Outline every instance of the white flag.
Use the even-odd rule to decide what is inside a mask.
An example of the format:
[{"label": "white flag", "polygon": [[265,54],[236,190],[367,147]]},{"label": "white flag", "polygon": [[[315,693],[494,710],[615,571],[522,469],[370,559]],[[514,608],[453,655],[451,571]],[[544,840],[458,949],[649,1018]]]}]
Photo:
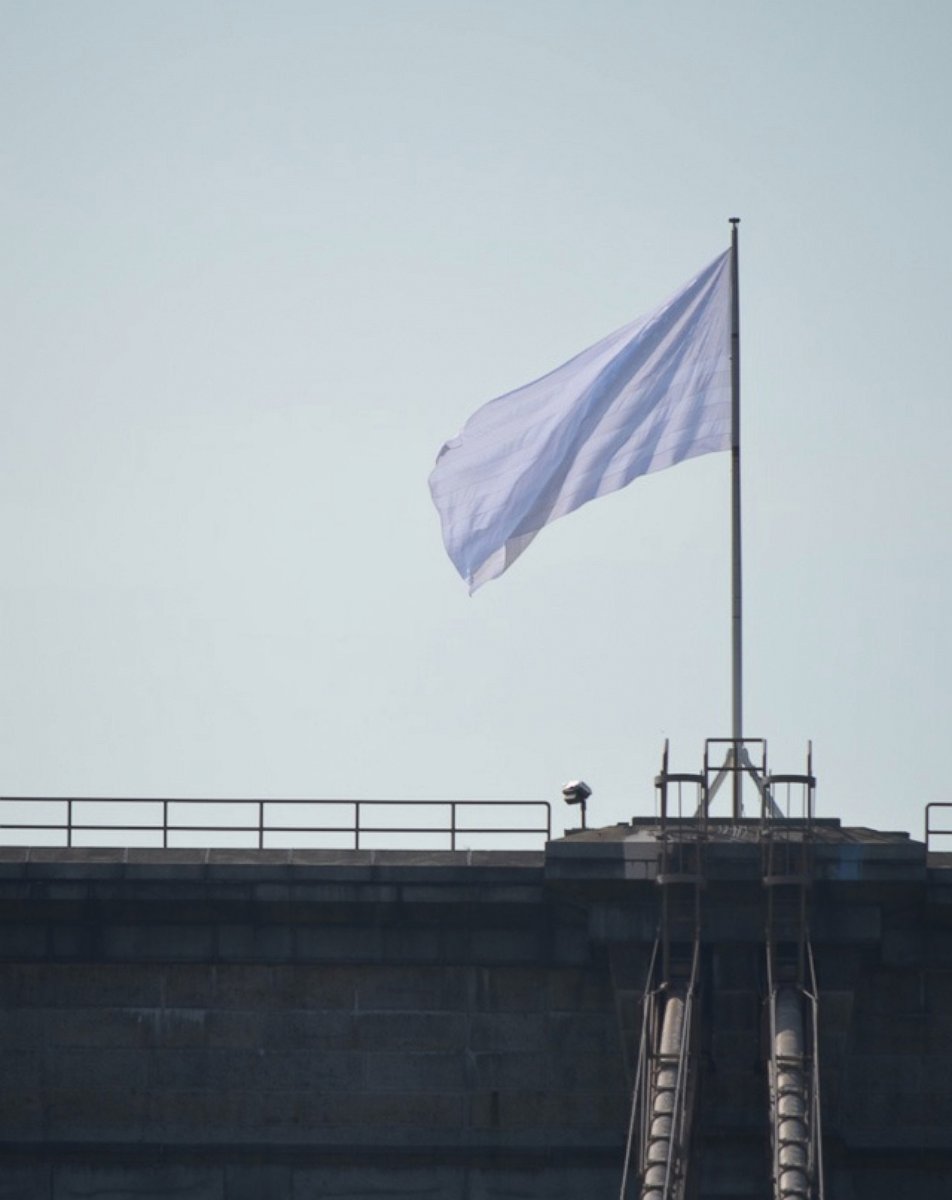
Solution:
[{"label": "white flag", "polygon": [[544,377],[484,405],[467,422],[459,435],[444,444],[428,483],[440,516],[445,548],[471,592],[508,569],[545,525],[599,496],[618,490],[639,476],[706,453],[731,447],[730,306],[730,250],[715,260],[657,310],[616,331]]}]

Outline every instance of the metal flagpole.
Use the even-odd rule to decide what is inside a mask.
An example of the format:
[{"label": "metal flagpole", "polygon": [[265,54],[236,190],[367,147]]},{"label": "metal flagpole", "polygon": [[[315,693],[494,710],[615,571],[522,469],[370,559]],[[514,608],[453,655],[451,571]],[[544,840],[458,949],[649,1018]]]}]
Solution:
[{"label": "metal flagpole", "polygon": [[732,712],[733,818],[737,821],[742,815],[742,763],[743,747],[742,680],[742,604],[740,439],[740,341],[738,231],[739,218],[731,218],[731,342],[730,346],[732,409],[731,426],[731,506],[732,528]]}]

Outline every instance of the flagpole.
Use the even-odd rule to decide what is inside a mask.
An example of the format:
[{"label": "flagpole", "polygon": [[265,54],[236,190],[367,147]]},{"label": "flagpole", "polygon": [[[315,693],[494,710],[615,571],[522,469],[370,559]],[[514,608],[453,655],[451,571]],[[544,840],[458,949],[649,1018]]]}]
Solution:
[{"label": "flagpole", "polygon": [[739,218],[730,218],[731,230],[731,340],[730,350],[731,372],[731,504],[732,538],[732,706],[733,818],[737,821],[742,815],[742,754],[743,724],[742,701],[742,591],[741,544],[740,418],[740,340],[738,230]]}]

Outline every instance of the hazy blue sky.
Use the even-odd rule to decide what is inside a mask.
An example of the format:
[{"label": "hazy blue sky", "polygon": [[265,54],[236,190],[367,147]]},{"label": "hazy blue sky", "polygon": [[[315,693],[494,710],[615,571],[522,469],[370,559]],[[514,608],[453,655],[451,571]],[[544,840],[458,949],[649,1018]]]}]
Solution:
[{"label": "hazy blue sky", "polygon": [[43,2],[3,2],[4,399],[0,411],[0,793],[555,798],[567,777],[589,780],[596,824],[650,811],[663,738],[680,770],[697,769],[704,737],[729,732],[729,456],[716,454],[642,480],[548,528],[511,571],[470,598],[443,551],[426,481],[438,448],[479,404],[536,376],[657,303],[727,245],[731,215],[741,224],[747,733],[768,738],[774,770],[801,770],[807,738],[814,740],[821,815],[918,832],[926,800],[945,799],[952,706],[949,289],[952,267],[950,129],[952,6],[944,2],[745,3],[525,0]]}]

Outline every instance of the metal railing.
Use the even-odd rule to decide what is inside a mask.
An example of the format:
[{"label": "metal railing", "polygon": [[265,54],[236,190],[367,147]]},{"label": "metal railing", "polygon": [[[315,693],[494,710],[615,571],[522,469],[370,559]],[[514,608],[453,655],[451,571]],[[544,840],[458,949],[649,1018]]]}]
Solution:
[{"label": "metal railing", "polygon": [[[217,834],[244,835],[248,848],[285,848],[272,839],[277,835],[299,838],[303,835],[335,835],[351,844],[346,848],[361,849],[369,836],[448,838],[448,849],[457,850],[461,838],[510,836],[552,838],[551,804],[545,801],[372,800],[292,799],[57,797],[0,797],[0,844],[21,845],[23,841],[10,841],[9,830],[62,834],[61,846],[96,845],[87,835],[101,833],[151,836],[149,844],[173,849],[176,835]],[[282,811],[290,806],[322,810],[339,818],[333,823],[289,822]],[[541,817],[534,824],[481,824],[476,814],[485,815],[506,809],[518,819],[522,809]],[[240,822],[192,821],[187,816],[207,807],[228,809],[250,819]],[[442,809],[443,820],[437,824],[400,823],[398,814]],[[101,817],[103,807],[122,806],[121,819],[104,821]],[[379,808],[396,815],[380,825]],[[401,840],[401,848],[421,848]],[[31,810],[36,813],[42,805],[45,810],[29,820]],[[128,841],[121,844],[142,846],[147,843]],[[50,808],[60,805],[60,811],[51,815]],[[5,820],[8,813],[20,819]]]},{"label": "metal railing", "polygon": [[[952,838],[952,827],[948,824],[943,827],[938,827],[933,816],[933,810],[949,810],[946,818],[952,822],[952,802],[930,802],[925,805],[925,839],[927,854],[935,848],[930,844],[930,840],[935,837]],[[946,844],[945,849],[952,850],[952,845]]]}]

